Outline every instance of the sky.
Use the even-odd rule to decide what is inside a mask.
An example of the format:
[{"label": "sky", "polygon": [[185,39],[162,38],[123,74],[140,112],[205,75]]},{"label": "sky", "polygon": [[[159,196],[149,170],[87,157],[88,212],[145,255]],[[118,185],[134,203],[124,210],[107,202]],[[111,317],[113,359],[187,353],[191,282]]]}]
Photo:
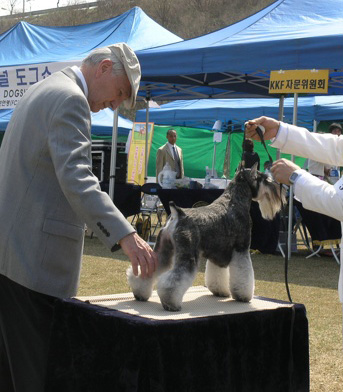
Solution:
[{"label": "sky", "polygon": [[[17,0],[15,4],[15,9],[19,12],[23,12],[23,1],[25,1],[25,12],[41,10],[52,8],[56,8],[58,0]],[[10,15],[10,4],[14,0],[0,0],[0,16],[5,15]],[[68,5],[86,3],[96,1],[94,0],[77,0],[79,1],[71,0],[59,0],[59,8]]]}]

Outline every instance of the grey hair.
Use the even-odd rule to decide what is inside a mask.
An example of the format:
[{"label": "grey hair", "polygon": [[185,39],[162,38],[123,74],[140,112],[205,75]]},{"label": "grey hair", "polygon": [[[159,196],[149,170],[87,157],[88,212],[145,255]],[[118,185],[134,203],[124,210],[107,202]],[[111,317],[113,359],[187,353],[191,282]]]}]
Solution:
[{"label": "grey hair", "polygon": [[109,48],[105,47],[101,47],[103,48],[98,48],[94,50],[82,61],[82,65],[91,66],[97,65],[99,63],[105,59],[111,60],[113,64],[112,69],[112,73],[115,75],[124,75],[126,74],[124,66],[119,57],[112,51]]}]

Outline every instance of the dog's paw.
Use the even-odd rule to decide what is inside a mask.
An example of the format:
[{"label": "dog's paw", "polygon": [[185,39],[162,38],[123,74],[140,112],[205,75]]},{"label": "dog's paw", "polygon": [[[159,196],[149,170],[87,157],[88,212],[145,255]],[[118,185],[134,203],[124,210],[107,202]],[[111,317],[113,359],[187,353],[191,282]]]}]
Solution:
[{"label": "dog's paw", "polygon": [[235,300],[239,302],[243,302],[247,303],[251,301],[252,297],[250,296],[237,295],[237,294],[235,295],[233,294],[232,298]]},{"label": "dog's paw", "polygon": [[149,297],[143,296],[136,293],[133,293],[136,300],[139,301],[145,302],[148,301]]},{"label": "dog's paw", "polygon": [[229,291],[224,292],[222,291],[217,291],[213,290],[215,291],[210,290],[214,296],[219,297],[223,297],[227,298],[231,297],[231,295]]},{"label": "dog's paw", "polygon": [[134,275],[131,267],[127,270],[127,275],[128,283],[133,293],[136,300],[141,301],[147,301],[150,297],[152,293],[153,287],[153,279],[151,278],[146,278],[144,279],[140,277],[142,276],[136,276]]},{"label": "dog's paw", "polygon": [[163,308],[167,311],[176,312],[181,310],[181,305],[179,306],[174,305],[170,304],[169,304],[162,302],[162,304]]}]

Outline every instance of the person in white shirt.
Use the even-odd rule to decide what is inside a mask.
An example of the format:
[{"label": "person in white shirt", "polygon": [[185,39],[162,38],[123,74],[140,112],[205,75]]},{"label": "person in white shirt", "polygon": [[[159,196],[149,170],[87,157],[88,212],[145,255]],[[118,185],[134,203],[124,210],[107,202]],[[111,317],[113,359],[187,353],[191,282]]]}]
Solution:
[{"label": "person in white shirt", "polygon": [[[307,129],[288,124],[263,116],[246,122],[246,137],[258,140],[260,139],[255,129],[260,125],[265,128],[264,136],[265,140],[272,140],[271,146],[280,149],[283,153],[287,153],[312,159],[316,159],[320,156],[323,163],[330,165],[343,166],[343,136],[338,136],[332,133],[326,134],[321,134],[310,132]],[[295,197],[298,198],[306,209],[327,215],[342,222],[343,220],[343,178],[333,185],[319,179],[289,160],[282,158],[273,163],[271,170],[274,179],[280,183],[288,185],[293,184]],[[343,303],[343,252],[340,252],[340,273],[338,285],[338,289],[340,301]],[[339,248],[342,248],[342,240]]]},{"label": "person in white shirt", "polygon": [[326,165],[321,162],[310,159],[308,161],[308,171],[313,175],[321,179],[321,180],[325,180],[325,178],[329,173],[330,169],[330,165]]}]

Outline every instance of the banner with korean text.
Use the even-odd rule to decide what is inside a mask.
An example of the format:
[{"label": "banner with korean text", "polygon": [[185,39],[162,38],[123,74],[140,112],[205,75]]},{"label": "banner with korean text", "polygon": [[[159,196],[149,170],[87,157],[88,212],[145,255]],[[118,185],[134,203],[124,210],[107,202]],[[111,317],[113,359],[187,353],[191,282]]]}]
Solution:
[{"label": "banner with korean text", "polygon": [[[128,161],[128,182],[135,183],[140,185],[144,185],[145,171],[146,171],[145,164],[145,157],[146,135],[146,123],[139,122],[135,122],[132,129],[130,143]],[[148,130],[148,154],[147,161],[149,157],[152,140],[154,125],[154,123],[149,123]]]},{"label": "banner with korean text", "polygon": [[324,94],[328,94],[328,88],[329,70],[318,70],[315,69],[311,70],[287,70],[271,71],[270,76],[269,89],[269,93],[285,94],[292,93],[301,93]]},{"label": "banner with korean text", "polygon": [[73,62],[59,62],[47,63],[24,65],[0,67],[0,109],[13,109],[30,86],[46,78],[52,74],[68,66],[76,65],[80,65],[81,61],[77,61]]}]

